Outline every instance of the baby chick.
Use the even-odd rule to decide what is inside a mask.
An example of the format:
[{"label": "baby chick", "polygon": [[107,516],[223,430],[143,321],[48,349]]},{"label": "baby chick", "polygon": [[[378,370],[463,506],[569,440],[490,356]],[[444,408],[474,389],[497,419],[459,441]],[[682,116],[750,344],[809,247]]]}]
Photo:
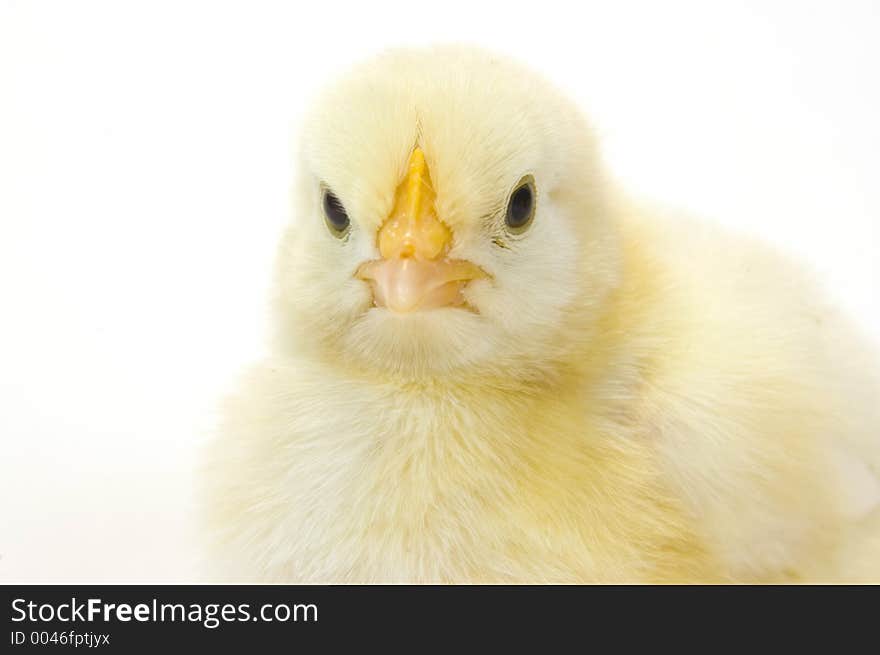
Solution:
[{"label": "baby chick", "polygon": [[630,203],[603,174],[594,138],[576,109],[546,82],[516,65],[466,47],[393,51],[363,65],[325,92],[305,126],[294,196],[296,220],[283,239],[277,270],[277,337],[271,358],[254,368],[226,407],[220,434],[210,445],[204,487],[213,577],[219,580],[294,582],[634,582],[880,580],[880,383],[871,354],[798,268],[761,244]]}]

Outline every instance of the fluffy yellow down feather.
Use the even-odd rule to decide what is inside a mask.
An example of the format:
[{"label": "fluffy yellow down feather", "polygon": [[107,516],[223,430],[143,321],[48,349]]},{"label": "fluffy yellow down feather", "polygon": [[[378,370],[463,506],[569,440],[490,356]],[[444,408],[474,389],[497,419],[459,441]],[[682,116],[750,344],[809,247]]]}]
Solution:
[{"label": "fluffy yellow down feather", "polygon": [[[604,176],[593,136],[577,110],[546,82],[519,66],[478,50],[454,47],[389,52],[362,65],[326,91],[306,122],[293,198],[295,219],[279,250],[276,299],[277,334],[271,358],[252,369],[225,408],[220,434],[208,445],[203,487],[211,580],[288,582],[525,582],[880,581],[880,387],[876,359],[798,267],[760,243],[633,203]],[[469,309],[447,307],[401,314],[373,305],[370,288],[354,271],[376,255],[376,238],[416,145],[424,151],[436,192],[436,212],[455,234],[451,255],[475,263],[492,276],[464,287]],[[522,235],[505,230],[504,214],[512,186],[528,173],[536,180],[536,216]],[[352,220],[343,239],[326,228],[320,199],[331,187]]]}]

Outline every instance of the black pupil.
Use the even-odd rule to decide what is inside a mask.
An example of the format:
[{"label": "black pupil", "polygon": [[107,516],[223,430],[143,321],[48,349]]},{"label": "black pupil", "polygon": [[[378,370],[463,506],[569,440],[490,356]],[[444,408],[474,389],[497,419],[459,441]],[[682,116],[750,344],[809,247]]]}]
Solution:
[{"label": "black pupil", "polygon": [[531,215],[533,198],[530,186],[526,184],[517,189],[511,196],[507,213],[507,224],[512,227],[521,227],[527,223]]},{"label": "black pupil", "polygon": [[333,193],[329,191],[325,193],[323,201],[324,211],[327,219],[334,228],[338,230],[343,230],[349,225],[349,218],[342,204]]}]

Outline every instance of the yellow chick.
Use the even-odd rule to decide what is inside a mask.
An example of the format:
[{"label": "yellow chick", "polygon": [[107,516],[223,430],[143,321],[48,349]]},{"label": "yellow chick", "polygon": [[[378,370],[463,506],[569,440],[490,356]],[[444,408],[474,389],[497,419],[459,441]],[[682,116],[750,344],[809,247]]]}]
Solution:
[{"label": "yellow chick", "polygon": [[295,219],[280,248],[277,275],[277,337],[271,358],[254,368],[226,406],[220,434],[208,448],[204,485],[211,574],[215,580],[342,583],[355,582],[525,583],[880,580],[880,383],[870,351],[798,268],[764,245],[630,203],[604,176],[594,138],[577,109],[534,73],[482,51],[454,47],[395,51],[369,61],[327,90],[306,122],[293,198]]}]

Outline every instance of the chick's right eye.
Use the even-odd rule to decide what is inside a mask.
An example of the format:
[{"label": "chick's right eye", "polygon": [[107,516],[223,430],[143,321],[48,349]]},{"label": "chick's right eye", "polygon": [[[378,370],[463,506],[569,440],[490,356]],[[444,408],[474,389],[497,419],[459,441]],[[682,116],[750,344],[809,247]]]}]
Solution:
[{"label": "chick's right eye", "polygon": [[330,229],[336,236],[340,236],[345,233],[350,224],[350,220],[344,207],[334,193],[325,189],[323,197],[323,209],[326,221]]}]

